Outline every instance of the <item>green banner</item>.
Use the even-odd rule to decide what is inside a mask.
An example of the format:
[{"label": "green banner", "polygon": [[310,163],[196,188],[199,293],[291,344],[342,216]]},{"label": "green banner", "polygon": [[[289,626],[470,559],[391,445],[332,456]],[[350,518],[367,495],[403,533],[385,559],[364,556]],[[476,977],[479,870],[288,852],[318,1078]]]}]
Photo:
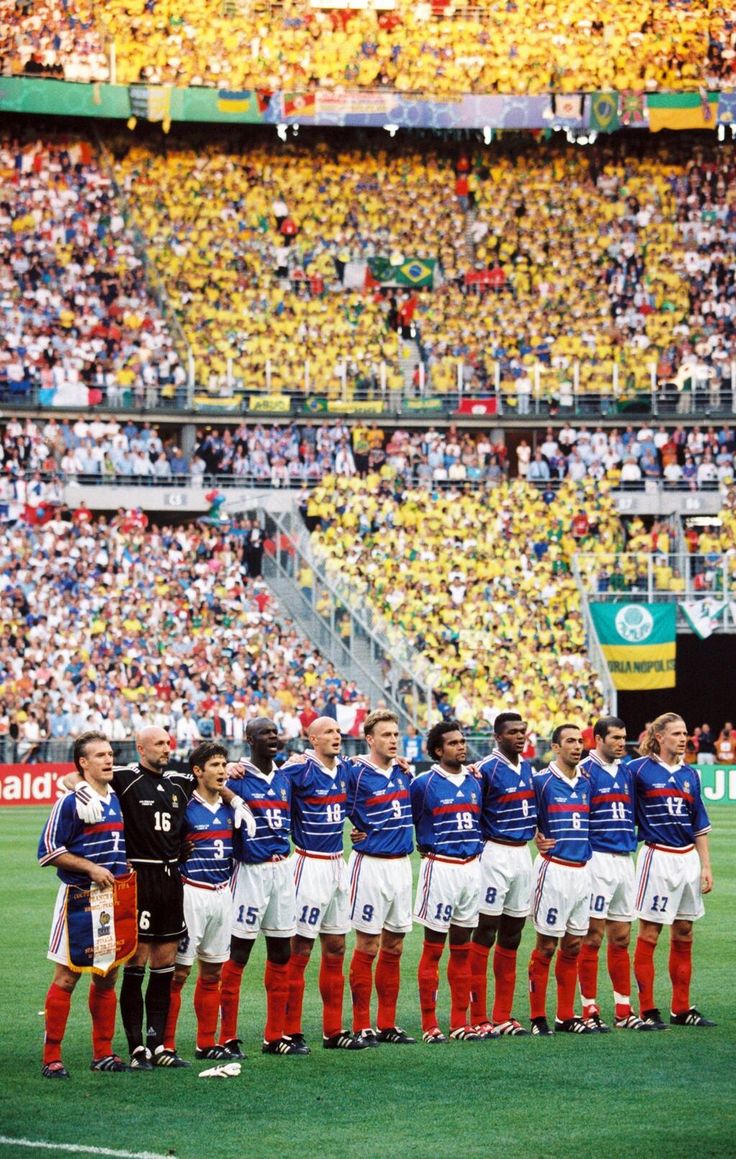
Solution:
[{"label": "green banner", "polygon": [[615,603],[591,603],[590,608],[595,628],[615,686],[619,690],[636,690],[675,687],[676,609],[675,604]]},{"label": "green banner", "polygon": [[443,410],[444,404],[440,398],[408,398],[403,402],[404,409],[412,411],[425,412],[434,412]]},{"label": "green banner", "polygon": [[732,803],[736,804],[736,765],[699,765],[695,766],[700,777],[703,798],[706,803]]}]

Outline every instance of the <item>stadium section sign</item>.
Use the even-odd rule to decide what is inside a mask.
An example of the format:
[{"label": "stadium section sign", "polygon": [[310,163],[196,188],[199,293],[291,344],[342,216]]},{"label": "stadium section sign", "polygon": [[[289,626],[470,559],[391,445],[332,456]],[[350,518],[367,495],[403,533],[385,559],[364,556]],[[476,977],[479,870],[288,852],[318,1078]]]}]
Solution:
[{"label": "stadium section sign", "polygon": [[623,604],[591,603],[590,608],[595,628],[615,686],[618,690],[638,690],[675,687],[676,609],[674,605],[634,603]]}]

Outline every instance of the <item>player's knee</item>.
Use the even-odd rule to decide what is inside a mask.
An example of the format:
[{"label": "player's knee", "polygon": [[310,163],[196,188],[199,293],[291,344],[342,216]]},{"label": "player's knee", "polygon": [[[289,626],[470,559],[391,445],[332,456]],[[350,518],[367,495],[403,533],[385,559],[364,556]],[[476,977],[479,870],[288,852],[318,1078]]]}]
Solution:
[{"label": "player's knee", "polygon": [[519,948],[521,941],[521,931],[516,932],[499,932],[497,940],[498,946],[504,950],[515,951]]},{"label": "player's knee", "polygon": [[237,964],[244,966],[247,964],[253,944],[250,940],[232,937],[230,947],[230,959]]},{"label": "player's knee", "polygon": [[345,935],[321,935],[322,951],[325,955],[332,957],[344,957],[345,953]]},{"label": "player's knee", "polygon": [[[602,933],[597,930],[589,930],[583,941],[585,945],[596,950],[600,949],[602,942]],[[617,945],[619,944],[615,935],[609,938],[612,944]]]},{"label": "player's knee", "polygon": [[[394,933],[384,930],[380,938],[376,940],[374,952],[378,952],[379,946],[382,953],[397,956],[402,954],[404,943],[404,935]],[[367,952],[372,952],[369,948]]]},{"label": "player's knee", "polygon": [[563,939],[560,945],[561,952],[567,957],[577,957],[580,952],[583,938],[566,935]]},{"label": "player's knee", "polygon": [[268,961],[275,965],[285,965],[289,962],[291,955],[291,946],[290,939],[286,938],[268,938],[266,944]]},{"label": "player's knee", "polygon": [[677,920],[673,923],[672,930],[672,941],[691,942],[693,939],[693,922]]}]

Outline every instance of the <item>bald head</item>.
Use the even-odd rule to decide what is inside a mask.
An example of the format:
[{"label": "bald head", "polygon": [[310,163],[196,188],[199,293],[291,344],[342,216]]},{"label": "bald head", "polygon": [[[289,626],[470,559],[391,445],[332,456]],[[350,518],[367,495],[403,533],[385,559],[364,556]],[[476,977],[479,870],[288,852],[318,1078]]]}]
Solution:
[{"label": "bald head", "polygon": [[322,716],[313,721],[309,726],[307,735],[313,749],[320,761],[331,768],[339,752],[341,743],[341,734],[335,719],[327,716]]},{"label": "bald head", "polygon": [[142,766],[149,771],[160,774],[166,769],[170,756],[170,738],[168,733],[156,725],[145,726],[136,734],[135,741]]}]

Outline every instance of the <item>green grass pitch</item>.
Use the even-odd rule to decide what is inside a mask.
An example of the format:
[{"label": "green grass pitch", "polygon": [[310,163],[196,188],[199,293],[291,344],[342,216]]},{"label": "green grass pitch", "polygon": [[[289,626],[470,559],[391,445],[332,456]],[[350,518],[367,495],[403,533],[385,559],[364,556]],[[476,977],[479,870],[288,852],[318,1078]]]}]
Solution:
[{"label": "green grass pitch", "polygon": [[[0,1159],[84,1153],[83,1147],[172,1155],[180,1159],[256,1159],[261,1156],[342,1159],[346,1156],[428,1157],[508,1155],[524,1157],[717,1156],[736,1155],[736,1055],[734,1051],[733,940],[736,881],[736,807],[712,807],[715,891],[707,901],[707,916],[696,928],[694,1002],[720,1025],[712,1030],[672,1028],[661,1034],[506,1040],[478,1044],[453,1043],[440,1047],[389,1047],[352,1054],[322,1051],[315,962],[309,967],[304,1029],[315,1050],[309,1058],[264,1057],[259,1051],[263,1020],[263,950],[260,940],[246,973],[241,1010],[241,1029],[249,1056],[238,1079],[200,1081],[196,1075],[209,1064],[196,1064],[188,1071],[114,1075],[89,1073],[90,1041],[85,979],[77,987],[64,1052],[73,1081],[53,1083],[40,1079],[41,1011],[52,968],[45,957],[56,879],[52,869],[36,866],[36,843],[46,813],[38,809],[1,809],[3,855],[0,882],[3,938],[0,1031],[2,1137],[65,1144],[70,1150],[52,1151],[0,1143]],[[415,969],[422,939],[418,927],[407,940],[399,1021],[408,1031],[419,1034]],[[193,1058],[192,981],[184,996],[178,1043],[182,1055]],[[527,927],[522,945],[515,1014],[528,1021],[525,970],[533,935]],[[664,943],[657,952],[657,1001],[666,1010],[669,988]],[[604,1016],[611,1016],[611,997],[602,959],[600,991]],[[443,978],[439,1008],[446,1026],[449,997]],[[117,1047],[123,1053],[124,1039],[118,1022]]]}]

